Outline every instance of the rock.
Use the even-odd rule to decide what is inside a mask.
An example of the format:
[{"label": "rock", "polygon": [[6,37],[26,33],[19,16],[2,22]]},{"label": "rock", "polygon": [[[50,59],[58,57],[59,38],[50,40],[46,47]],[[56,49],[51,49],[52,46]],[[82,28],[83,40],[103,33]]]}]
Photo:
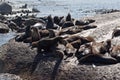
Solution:
[{"label": "rock", "polygon": [[34,8],[32,8],[32,12],[40,12],[38,9]]},{"label": "rock", "polygon": [[[36,69],[32,75],[29,75],[29,68],[36,54],[36,50],[32,50],[27,46],[29,45],[19,42],[21,43],[16,42],[12,39],[7,43],[1,46],[0,49],[0,65],[4,65],[2,66],[0,66],[0,69],[2,69],[4,73],[10,73],[19,75],[24,80],[50,80],[51,73],[52,73],[55,62],[58,59],[52,58],[48,58],[48,57],[40,61]],[[63,60],[58,69],[58,74],[57,72],[56,80],[104,80],[119,80],[120,78],[120,67],[119,69],[120,64],[108,65],[102,65],[102,67],[99,63],[98,65],[94,64],[96,67],[91,66],[93,65],[78,64],[76,58],[74,57],[75,58],[70,58],[66,60]]]},{"label": "rock", "polygon": [[0,23],[0,33],[8,33],[9,32],[9,28],[8,25],[4,24],[5,23]]},{"label": "rock", "polygon": [[1,75],[0,73],[0,80],[24,80],[20,78],[20,77],[13,74],[6,73],[2,73]]},{"label": "rock", "polygon": [[5,2],[4,2],[0,4],[0,13],[3,14],[8,14],[12,12],[12,6]]}]

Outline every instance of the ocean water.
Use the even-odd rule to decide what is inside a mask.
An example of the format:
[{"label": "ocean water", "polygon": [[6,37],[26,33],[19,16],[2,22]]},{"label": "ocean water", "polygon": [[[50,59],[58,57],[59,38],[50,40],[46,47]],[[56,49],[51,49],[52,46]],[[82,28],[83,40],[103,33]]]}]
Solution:
[{"label": "ocean water", "polygon": [[[25,4],[28,4],[28,7],[31,8],[35,7],[36,8],[41,12],[37,14],[38,17],[43,16],[47,16],[51,14],[53,16],[65,16],[69,13],[71,13],[72,17],[79,19],[79,18],[87,16],[91,16],[96,14],[95,11],[95,10],[106,9],[120,9],[120,0],[5,0],[13,3],[10,4],[14,4],[13,6],[17,7],[21,6]],[[0,34],[0,45],[4,44],[5,43],[10,39],[15,36],[12,34],[14,33],[9,33],[7,34]]]},{"label": "ocean water", "polygon": [[36,8],[41,12],[37,15],[40,16],[47,16],[51,14],[51,15],[56,16],[54,15],[61,16],[65,16],[68,14],[66,13],[71,13],[71,15],[75,18],[80,18],[86,16],[95,15],[95,14],[94,10],[105,9],[120,9],[120,0],[11,0],[9,1],[16,2],[17,5],[23,4],[27,3],[29,7],[34,7]]},{"label": "ocean water", "polygon": [[0,46],[4,44],[10,40],[11,38],[15,37],[15,33],[11,32],[10,33],[0,34]]}]

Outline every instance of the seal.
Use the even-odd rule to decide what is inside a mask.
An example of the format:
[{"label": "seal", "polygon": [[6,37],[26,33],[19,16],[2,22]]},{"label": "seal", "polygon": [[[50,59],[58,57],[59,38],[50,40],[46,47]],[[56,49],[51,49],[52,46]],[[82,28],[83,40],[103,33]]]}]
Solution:
[{"label": "seal", "polygon": [[112,40],[115,36],[116,37],[120,36],[120,29],[116,29],[118,28],[114,29],[112,35]]},{"label": "seal", "polygon": [[75,34],[82,31],[82,29],[71,28],[69,29],[63,29],[59,31],[58,35],[71,34]]},{"label": "seal", "polygon": [[96,28],[97,28],[97,25],[85,25],[87,26],[83,26],[82,29],[85,30]]},{"label": "seal", "polygon": [[22,42],[27,43],[32,43],[32,42],[40,40],[41,38],[39,31],[37,27],[31,27],[31,32],[32,32],[30,37],[29,37],[23,40],[25,41]]},{"label": "seal", "polygon": [[[108,52],[103,53],[105,54],[101,53],[100,52],[102,51],[97,51],[96,49],[96,52],[94,48],[96,48],[92,46],[94,45],[86,44],[88,45],[84,44],[86,45],[81,46],[79,50],[79,54],[78,52],[76,55],[79,61],[79,63],[94,63],[107,64],[113,64],[117,63],[117,60],[111,56]],[[99,44],[97,42],[96,46],[100,47],[98,45],[102,46],[101,45],[101,43]]]},{"label": "seal", "polygon": [[37,48],[38,49],[38,53],[40,53],[43,48],[44,51],[48,51],[46,52],[52,51],[53,47],[54,48],[58,45],[58,41],[60,43],[62,43],[63,39],[62,37],[58,36],[57,37],[51,38],[45,38],[35,42],[32,42],[31,46],[33,46],[30,48]]},{"label": "seal", "polygon": [[47,18],[48,20],[46,25],[46,29],[55,29],[59,28],[59,25],[55,24],[54,23],[54,22],[51,15],[50,14]]},{"label": "seal", "polygon": [[72,21],[71,14],[69,12],[68,15],[66,17],[66,21]]},{"label": "seal", "polygon": [[30,27],[31,29],[31,26],[27,26],[25,29],[25,33],[21,35],[17,35],[15,38],[15,41],[20,42],[24,41],[25,39],[31,36],[31,32],[32,34]]},{"label": "seal", "polygon": [[119,61],[120,61],[120,45],[115,45],[117,46],[114,46],[111,48],[110,55],[115,58]]}]

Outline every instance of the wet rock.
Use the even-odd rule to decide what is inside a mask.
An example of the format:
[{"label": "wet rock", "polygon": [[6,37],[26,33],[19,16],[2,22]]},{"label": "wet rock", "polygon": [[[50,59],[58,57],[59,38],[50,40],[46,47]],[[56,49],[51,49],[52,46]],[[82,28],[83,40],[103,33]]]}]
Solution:
[{"label": "wet rock", "polygon": [[32,12],[40,12],[38,9],[34,8],[32,8]]},{"label": "wet rock", "polygon": [[0,4],[0,13],[3,14],[8,14],[12,12],[12,6],[5,2],[4,2]]},{"label": "wet rock", "polygon": [[8,33],[9,32],[9,28],[6,24],[2,23],[0,23],[0,33]]}]

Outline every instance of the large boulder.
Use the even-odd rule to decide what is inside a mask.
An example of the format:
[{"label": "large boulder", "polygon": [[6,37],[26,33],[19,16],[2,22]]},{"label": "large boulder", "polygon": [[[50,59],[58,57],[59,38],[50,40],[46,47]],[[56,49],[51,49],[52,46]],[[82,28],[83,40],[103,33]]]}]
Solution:
[{"label": "large boulder", "polygon": [[4,24],[5,23],[0,23],[0,33],[8,33],[9,32],[9,28],[8,25]]},{"label": "large boulder", "polygon": [[0,4],[0,13],[3,14],[8,14],[12,12],[12,6],[5,2],[4,2]]},{"label": "large boulder", "polygon": [[[31,76],[29,73],[29,67],[34,58],[36,54],[36,50],[32,50],[27,46],[29,45],[19,42],[21,43],[16,42],[12,39],[7,43],[1,46],[0,49],[0,68],[2,73],[10,73],[19,75],[24,80],[50,80],[50,77],[53,70],[54,64],[55,66],[56,59],[54,58],[50,58],[44,59],[41,61],[39,63],[35,71]],[[120,78],[120,64],[108,65],[91,65],[93,64],[88,65],[82,64],[78,64],[76,58],[74,57],[75,58],[70,58],[66,60],[63,60],[58,69],[58,73],[56,77],[56,80],[119,80]]]}]

